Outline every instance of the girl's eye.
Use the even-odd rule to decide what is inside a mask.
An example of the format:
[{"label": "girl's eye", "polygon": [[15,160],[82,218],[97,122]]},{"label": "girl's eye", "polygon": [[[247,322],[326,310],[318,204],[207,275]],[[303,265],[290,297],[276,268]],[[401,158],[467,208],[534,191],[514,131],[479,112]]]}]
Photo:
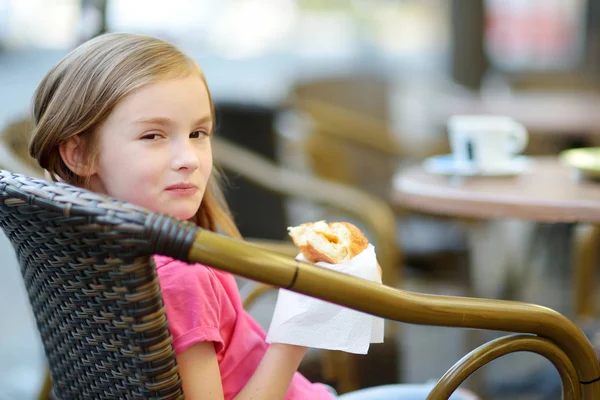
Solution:
[{"label": "girl's eye", "polygon": [[147,134],[141,137],[141,139],[146,140],[151,140],[149,141],[155,140],[161,137],[159,136],[161,135],[154,133],[149,133],[151,134]]},{"label": "girl's eye", "polygon": [[210,134],[205,131],[201,130],[198,131],[195,131],[191,133],[190,134],[190,138],[195,139],[207,136]]}]

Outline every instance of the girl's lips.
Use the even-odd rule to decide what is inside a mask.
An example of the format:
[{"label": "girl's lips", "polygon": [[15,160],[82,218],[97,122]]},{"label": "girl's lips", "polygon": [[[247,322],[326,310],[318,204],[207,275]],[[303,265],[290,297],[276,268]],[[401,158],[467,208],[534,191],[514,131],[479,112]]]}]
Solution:
[{"label": "girl's lips", "polygon": [[172,185],[166,188],[167,191],[174,194],[184,196],[189,196],[194,194],[198,191],[198,187],[196,185],[188,183],[182,183],[178,184]]}]

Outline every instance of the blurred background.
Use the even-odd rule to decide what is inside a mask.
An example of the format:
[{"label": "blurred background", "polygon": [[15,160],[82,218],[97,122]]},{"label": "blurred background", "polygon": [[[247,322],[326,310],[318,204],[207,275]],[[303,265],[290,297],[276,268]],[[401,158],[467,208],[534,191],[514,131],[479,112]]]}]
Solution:
[{"label": "blurred background", "polygon": [[[526,125],[530,135],[528,156],[555,156],[568,148],[597,145],[600,132],[599,110],[600,100],[600,3],[587,0],[168,0],[0,0],[0,143],[0,168],[30,172],[36,169],[26,152],[32,94],[45,73],[75,46],[103,32],[131,32],[149,34],[176,44],[202,66],[217,107],[217,136],[236,147],[221,149],[222,162],[231,180],[226,193],[243,235],[273,244],[286,241],[286,226],[319,218],[351,220],[364,229],[386,257],[390,285],[421,292],[524,300],[550,306],[573,318],[572,260],[574,223],[533,223],[509,216],[479,224],[461,217],[410,210],[395,195],[394,181],[404,169],[429,157],[450,152],[446,129],[447,117],[459,113],[485,113],[509,115]],[[35,399],[43,378],[45,360],[14,254],[6,238],[0,234],[0,314],[0,399]],[[391,341],[398,345],[374,349],[381,362],[365,359],[357,375],[358,386],[394,382],[420,382],[438,378],[479,341],[460,329],[401,326]],[[555,399],[558,377],[539,356],[524,354],[497,361],[467,384],[490,399]],[[281,171],[351,188],[353,195],[368,202],[315,204],[316,195],[292,193],[276,182]],[[271,294],[251,310],[267,328],[275,299]],[[383,233],[375,212],[366,203],[391,216],[390,229]],[[262,175],[249,167],[266,163],[275,175]],[[527,281],[517,278],[526,270]]]}]

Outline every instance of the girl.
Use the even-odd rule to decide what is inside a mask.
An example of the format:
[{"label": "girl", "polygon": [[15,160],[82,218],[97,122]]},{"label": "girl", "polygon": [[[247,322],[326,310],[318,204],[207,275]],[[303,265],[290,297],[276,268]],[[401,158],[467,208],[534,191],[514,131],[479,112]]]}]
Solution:
[{"label": "girl", "polygon": [[[39,85],[34,98],[35,127],[29,147],[30,153],[53,179],[80,186],[186,220],[190,220],[206,229],[241,238],[218,186],[218,174],[212,167],[211,140],[215,118],[213,104],[202,71],[196,63],[170,44],[150,37],[127,34],[108,34],[96,38],[78,47],[52,68]],[[186,397],[192,399],[299,399],[332,399],[336,394],[324,385],[311,383],[296,371],[307,349],[285,344],[266,344],[264,331],[244,310],[233,276],[203,265],[190,265],[162,256],[156,256],[155,261]],[[347,400],[370,399],[425,399],[431,386],[407,386],[395,385],[357,392],[339,397]]]}]

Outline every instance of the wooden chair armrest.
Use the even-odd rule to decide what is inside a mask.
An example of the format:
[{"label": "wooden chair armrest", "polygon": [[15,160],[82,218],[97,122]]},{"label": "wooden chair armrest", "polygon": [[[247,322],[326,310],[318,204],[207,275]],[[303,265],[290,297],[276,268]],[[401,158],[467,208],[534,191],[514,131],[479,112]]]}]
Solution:
[{"label": "wooden chair armrest", "polygon": [[583,399],[600,399],[600,367],[593,346],[578,326],[562,315],[548,308],[532,304],[510,301],[422,294],[396,289],[305,263],[299,263],[295,259],[210,232],[202,231],[196,237],[188,256],[190,261],[200,262],[257,281],[338,304],[373,315],[400,322],[423,325],[454,327],[532,334],[549,340],[566,354],[575,368]]},{"label": "wooden chair armrest", "polygon": [[257,246],[284,254],[289,255],[287,256],[295,257],[299,252],[298,248],[290,241],[283,241],[264,239],[248,238],[250,239],[246,239],[247,242]]},{"label": "wooden chair armrest", "polygon": [[458,361],[438,382],[428,396],[427,400],[447,399],[468,377],[480,368],[494,360],[510,353],[526,351],[536,353],[548,359],[558,370],[562,382],[563,400],[574,400],[581,399],[580,388],[576,369],[567,355],[558,346],[548,339],[530,335],[509,335],[486,343],[475,349]]},{"label": "wooden chair armrest", "polygon": [[[298,254],[299,250],[292,242],[262,239],[251,238],[253,239],[246,239],[246,242],[259,247],[289,256],[294,257]],[[264,294],[271,290],[276,289],[276,288],[270,285],[250,281],[239,290],[243,301],[244,309],[250,307]]]}]

